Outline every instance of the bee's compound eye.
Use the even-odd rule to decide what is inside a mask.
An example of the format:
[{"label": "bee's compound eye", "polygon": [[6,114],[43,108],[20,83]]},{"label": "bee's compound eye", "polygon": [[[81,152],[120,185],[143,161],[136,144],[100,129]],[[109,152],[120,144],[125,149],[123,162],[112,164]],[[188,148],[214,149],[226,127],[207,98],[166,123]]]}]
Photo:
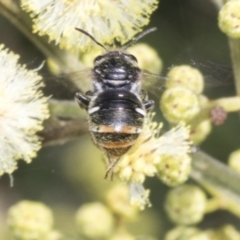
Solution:
[{"label": "bee's compound eye", "polygon": [[135,56],[130,54],[126,54],[125,56],[127,59],[137,63],[138,62],[136,57]]},{"label": "bee's compound eye", "polygon": [[104,56],[101,55],[97,56],[94,60],[94,64],[98,64],[103,58],[103,57]]}]

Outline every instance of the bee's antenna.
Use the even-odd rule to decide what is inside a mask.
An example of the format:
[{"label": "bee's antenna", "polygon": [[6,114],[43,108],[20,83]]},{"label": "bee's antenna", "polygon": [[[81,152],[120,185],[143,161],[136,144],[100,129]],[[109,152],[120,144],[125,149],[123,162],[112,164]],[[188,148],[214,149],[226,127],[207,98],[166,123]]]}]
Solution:
[{"label": "bee's antenna", "polygon": [[98,45],[105,49],[107,51],[109,51],[105,48],[107,47],[105,47],[100,43],[91,35],[87,32],[79,28],[75,28],[76,30],[81,32],[88,36],[90,38]]},{"label": "bee's antenna", "polygon": [[126,49],[137,42],[137,41],[146,35],[157,30],[157,28],[155,27],[148,29],[143,32],[136,37],[130,42],[124,46],[123,45],[122,50],[125,50]]}]

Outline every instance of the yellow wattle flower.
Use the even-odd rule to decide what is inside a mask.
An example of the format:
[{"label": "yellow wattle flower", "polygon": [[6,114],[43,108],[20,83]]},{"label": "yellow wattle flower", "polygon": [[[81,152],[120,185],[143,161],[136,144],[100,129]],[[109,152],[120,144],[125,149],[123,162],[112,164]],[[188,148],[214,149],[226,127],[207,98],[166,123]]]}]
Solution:
[{"label": "yellow wattle flower", "polygon": [[80,28],[86,31],[92,35],[100,42],[105,45],[111,45],[114,39],[123,44],[132,39],[134,35],[142,30],[142,27],[148,24],[150,15],[157,8],[158,2],[157,0],[149,0],[141,1],[131,0],[127,1],[121,0],[117,1],[107,0],[50,0],[46,1],[34,0],[21,0],[22,7],[25,11],[30,12],[34,23],[33,30],[41,35],[48,35],[50,40],[53,40],[63,48],[67,49],[75,53],[81,50],[90,48],[95,45],[90,38],[77,32],[75,28]]},{"label": "yellow wattle flower", "polygon": [[11,174],[17,167],[17,160],[22,159],[29,163],[36,155],[41,146],[40,138],[36,134],[37,132],[43,129],[43,121],[49,117],[49,114],[47,100],[49,98],[43,96],[41,89],[44,85],[41,77],[33,70],[27,70],[25,66],[18,64],[19,56],[5,49],[3,45],[0,45],[0,71],[1,75],[0,82],[0,126],[1,130],[0,139],[0,176],[5,173]]}]

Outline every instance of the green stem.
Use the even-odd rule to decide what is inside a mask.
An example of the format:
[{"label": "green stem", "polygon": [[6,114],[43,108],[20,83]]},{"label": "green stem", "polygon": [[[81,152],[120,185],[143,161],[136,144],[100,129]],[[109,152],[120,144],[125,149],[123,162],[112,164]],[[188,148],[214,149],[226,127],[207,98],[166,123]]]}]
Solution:
[{"label": "green stem", "polygon": [[[231,58],[233,66],[234,77],[236,89],[237,95],[240,96],[240,39],[233,39],[229,37],[230,38],[228,38],[231,55]],[[219,11],[223,5],[229,1],[230,0],[211,0],[214,2],[219,6]]]},{"label": "green stem", "polygon": [[233,39],[229,38],[229,44],[231,53],[231,57],[233,66],[234,77],[236,88],[237,95],[240,96],[240,39]]},{"label": "green stem", "polygon": [[52,99],[50,100],[49,101],[49,107],[51,115],[52,116],[65,119],[86,118],[86,111],[81,109],[76,102],[72,101],[62,100],[58,100]]},{"label": "green stem", "polygon": [[207,202],[206,206],[205,213],[210,213],[224,208],[221,200],[219,197],[214,197],[210,199]]},{"label": "green stem", "polygon": [[226,209],[231,212],[236,216],[240,217],[240,175],[236,172],[231,169],[227,166],[203,152],[199,151],[193,155],[193,165],[192,167],[191,178],[198,182],[201,185],[213,196],[220,199],[222,204],[221,203],[222,208]]},{"label": "green stem", "polygon": [[87,123],[86,119],[80,119],[62,120],[52,117],[46,121],[45,124],[44,129],[39,135],[42,139],[43,146],[46,146],[59,144],[63,144],[80,136],[88,133],[87,127]]},{"label": "green stem", "polygon": [[78,105],[73,101],[67,101],[55,100],[51,99],[49,102],[50,115],[51,115],[50,119],[46,120],[44,125],[44,129],[39,135],[42,137],[43,141],[42,141],[44,146],[59,144],[62,144],[80,136],[84,134],[88,133],[88,130],[85,112],[81,111]]},{"label": "green stem", "polygon": [[234,97],[229,97],[221,98],[211,101],[209,101],[208,106],[208,108],[212,108],[216,106],[220,106],[227,112],[231,112],[240,111],[240,96],[232,96]]}]

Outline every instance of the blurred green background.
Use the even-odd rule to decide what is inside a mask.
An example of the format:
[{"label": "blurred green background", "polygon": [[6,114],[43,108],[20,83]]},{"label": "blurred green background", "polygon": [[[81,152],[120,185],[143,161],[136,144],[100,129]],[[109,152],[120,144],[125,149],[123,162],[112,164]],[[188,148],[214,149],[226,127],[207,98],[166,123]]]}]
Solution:
[{"label": "blurred green background", "polygon": [[[6,229],[6,217],[7,209],[18,201],[25,199],[43,202],[53,209],[56,221],[55,228],[60,229],[68,236],[74,237],[76,233],[74,226],[74,215],[77,208],[83,203],[100,200],[104,201],[105,190],[114,183],[103,180],[104,170],[101,154],[91,142],[88,134],[66,144],[42,148],[37,157],[30,165],[19,160],[19,168],[14,174],[14,187],[10,188],[9,177],[5,174],[0,180],[0,239],[9,239]],[[235,95],[227,37],[217,27],[217,7],[209,0],[161,0],[159,8],[152,16],[150,25],[145,27],[156,26],[158,31],[145,37],[141,41],[149,44],[156,49],[162,59],[164,66],[162,75],[165,75],[169,68],[175,65],[190,64],[200,69],[206,77],[206,85],[211,86],[204,91],[209,98],[214,98]],[[161,183],[157,178],[146,181],[146,187],[151,189],[151,200],[153,207],[141,213],[141,217],[138,221],[131,223],[130,231],[136,235],[143,234],[153,236],[161,240],[167,230],[174,226],[168,219],[163,209],[164,198],[168,188]],[[230,153],[240,147],[240,138],[239,117],[237,113],[231,113],[224,125],[214,128],[208,139],[199,147],[203,150],[225,163]],[[12,25],[4,18],[0,16],[0,42],[5,44],[10,49],[21,56],[21,63],[25,63],[30,68],[35,68],[45,59],[41,52]],[[215,227],[225,223],[232,223],[240,230],[240,221],[225,211],[207,215],[204,220],[199,226],[203,228]],[[52,95],[59,99],[73,99],[73,95],[66,90],[63,86],[51,80],[46,80],[47,86],[45,90],[47,95]],[[160,112],[157,120],[162,121]],[[157,100],[156,110],[160,111]]]}]

